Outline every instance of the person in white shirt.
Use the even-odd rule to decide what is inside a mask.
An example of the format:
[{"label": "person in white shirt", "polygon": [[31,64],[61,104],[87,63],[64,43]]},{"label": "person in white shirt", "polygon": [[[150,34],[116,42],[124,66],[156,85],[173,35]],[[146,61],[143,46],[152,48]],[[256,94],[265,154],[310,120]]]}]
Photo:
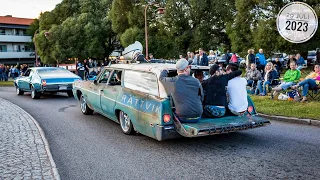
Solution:
[{"label": "person in white shirt", "polygon": [[[228,107],[233,114],[238,116],[242,116],[246,111],[248,107],[247,92],[246,88],[247,82],[248,81],[244,78],[240,76],[238,76],[228,81],[227,93],[229,97]],[[231,63],[227,66],[226,71],[228,73],[230,73],[234,71],[238,70],[238,65],[233,63]]]}]

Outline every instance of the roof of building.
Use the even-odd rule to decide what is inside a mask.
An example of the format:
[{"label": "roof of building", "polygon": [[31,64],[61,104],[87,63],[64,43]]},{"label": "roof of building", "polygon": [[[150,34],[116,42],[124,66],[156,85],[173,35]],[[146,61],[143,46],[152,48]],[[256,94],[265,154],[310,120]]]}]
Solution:
[{"label": "roof of building", "polygon": [[28,26],[35,20],[33,19],[23,18],[19,18],[10,16],[0,16],[0,24],[8,24],[23,25],[28,25]]}]

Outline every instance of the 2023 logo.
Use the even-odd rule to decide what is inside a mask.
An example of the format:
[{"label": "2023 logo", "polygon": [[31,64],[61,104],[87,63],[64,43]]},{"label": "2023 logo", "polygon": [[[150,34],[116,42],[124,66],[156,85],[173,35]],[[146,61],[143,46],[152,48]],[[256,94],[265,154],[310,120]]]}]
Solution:
[{"label": "2023 logo", "polygon": [[284,6],[281,10],[278,15],[277,20],[277,25],[278,31],[282,37],[290,42],[295,43],[302,43],[307,41],[312,38],[316,31],[318,26],[318,21],[316,13],[314,11],[308,4],[300,2],[295,2],[287,4],[285,7]]}]

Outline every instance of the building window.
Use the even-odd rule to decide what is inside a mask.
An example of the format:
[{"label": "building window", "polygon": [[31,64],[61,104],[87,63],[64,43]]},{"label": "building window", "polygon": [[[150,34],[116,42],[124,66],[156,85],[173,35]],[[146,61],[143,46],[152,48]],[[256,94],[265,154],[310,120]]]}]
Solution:
[{"label": "building window", "polygon": [[25,52],[33,52],[32,48],[28,47],[30,46],[25,46]]},{"label": "building window", "polygon": [[0,52],[7,52],[7,46],[5,45],[0,45]]},{"label": "building window", "polygon": [[0,29],[0,35],[5,35],[5,29]]}]

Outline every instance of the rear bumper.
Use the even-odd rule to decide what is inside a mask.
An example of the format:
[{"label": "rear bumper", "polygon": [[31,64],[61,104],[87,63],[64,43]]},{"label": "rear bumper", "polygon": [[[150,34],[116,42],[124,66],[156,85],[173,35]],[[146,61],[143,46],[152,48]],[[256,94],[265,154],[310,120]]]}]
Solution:
[{"label": "rear bumper", "polygon": [[49,85],[47,84],[46,86],[42,86],[42,91],[45,92],[63,92],[72,91],[72,84],[49,84]]},{"label": "rear bumper", "polygon": [[155,136],[158,141],[160,141],[168,139],[172,139],[182,137],[175,129],[175,126],[174,125],[170,125],[162,126],[158,125],[154,127],[155,129]]}]

